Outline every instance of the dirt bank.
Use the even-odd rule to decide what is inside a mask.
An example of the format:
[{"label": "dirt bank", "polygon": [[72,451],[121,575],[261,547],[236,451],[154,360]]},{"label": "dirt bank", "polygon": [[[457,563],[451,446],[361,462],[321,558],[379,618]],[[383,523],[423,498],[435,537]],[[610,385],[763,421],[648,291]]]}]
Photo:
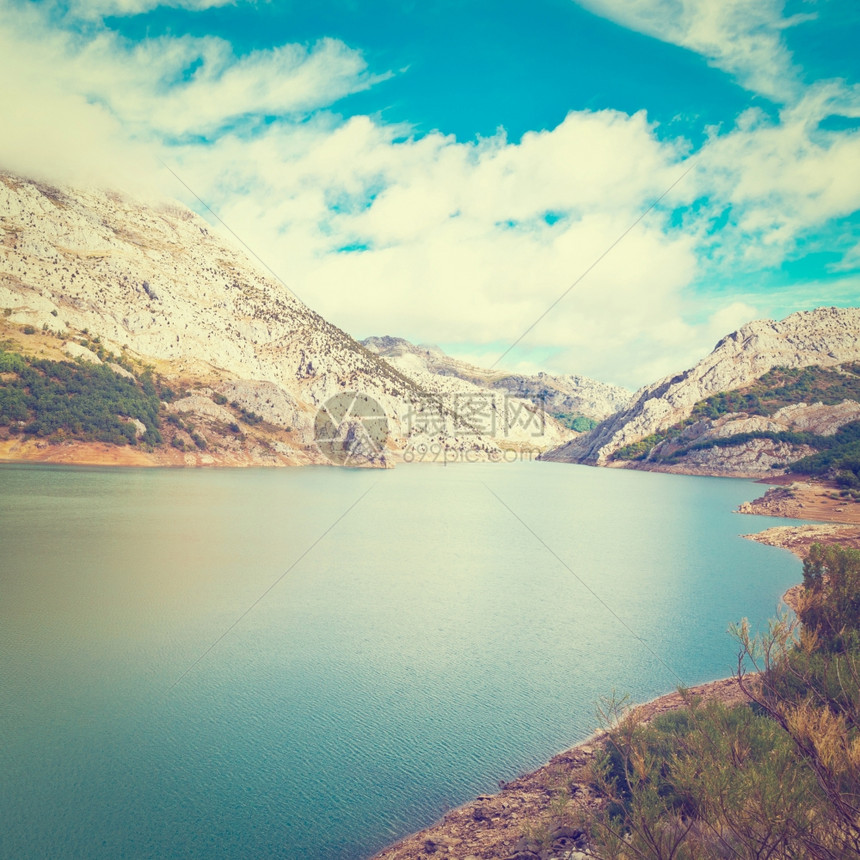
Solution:
[{"label": "dirt bank", "polygon": [[[778,484],[768,489],[764,495],[750,502],[743,503],[738,509],[740,513],[819,521],[833,523],[860,525],[860,503],[855,502],[839,497],[837,485],[822,481],[781,479]],[[766,483],[778,483],[774,479]]]}]

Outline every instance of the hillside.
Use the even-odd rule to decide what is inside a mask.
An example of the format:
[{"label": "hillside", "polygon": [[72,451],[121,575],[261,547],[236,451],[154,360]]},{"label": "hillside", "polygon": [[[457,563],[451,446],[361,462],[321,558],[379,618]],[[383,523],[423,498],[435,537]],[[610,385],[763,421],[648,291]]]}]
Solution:
[{"label": "hillside", "polygon": [[[149,205],[109,192],[54,187],[0,172],[0,336],[8,353],[68,363],[105,364],[132,376],[139,388],[148,372],[155,386],[172,393],[159,399],[158,429],[163,438],[131,432],[131,416],[115,413],[113,442],[72,421],[53,427],[36,421],[41,401],[31,400],[27,416],[9,417],[0,426],[0,459],[101,460],[116,462],[117,453],[103,446],[126,446],[121,462],[246,465],[327,463],[315,441],[319,408],[336,395],[355,390],[385,416],[387,431],[376,443],[358,447],[365,465],[391,465],[411,449],[437,450],[478,459],[498,459],[504,451],[526,447],[536,452],[561,443],[572,434],[552,420],[535,429],[536,408],[528,401],[510,402],[516,420],[487,422],[492,397],[484,397],[477,412],[445,401],[323,319],[193,212],[178,204]],[[370,417],[348,412],[344,422],[335,421],[345,446],[362,434]],[[22,389],[22,377],[12,368],[0,380],[4,389]]]},{"label": "hillside", "polygon": [[854,442],[854,422],[860,420],[860,380],[857,363],[860,359],[860,309],[825,308],[792,314],[783,321],[754,321],[720,341],[711,354],[684,373],[668,377],[638,391],[627,408],[600,424],[592,432],[544,455],[544,459],[600,465],[614,465],[693,474],[755,476],[782,474],[792,462],[827,451],[843,451]]}]

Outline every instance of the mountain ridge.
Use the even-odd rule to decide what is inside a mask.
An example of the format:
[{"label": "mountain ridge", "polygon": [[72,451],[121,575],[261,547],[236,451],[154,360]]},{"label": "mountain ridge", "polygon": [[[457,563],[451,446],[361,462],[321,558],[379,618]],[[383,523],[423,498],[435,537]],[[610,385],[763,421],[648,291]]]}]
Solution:
[{"label": "mountain ridge", "polygon": [[541,372],[530,375],[501,370],[483,368],[452,357],[435,345],[415,344],[403,338],[388,336],[374,336],[363,339],[360,343],[406,374],[415,373],[417,382],[426,373],[441,377],[452,377],[493,389],[509,392],[512,396],[532,401],[558,420],[565,416],[579,417],[596,421],[610,416],[626,405],[633,393],[626,389],[579,375],[566,375]]}]

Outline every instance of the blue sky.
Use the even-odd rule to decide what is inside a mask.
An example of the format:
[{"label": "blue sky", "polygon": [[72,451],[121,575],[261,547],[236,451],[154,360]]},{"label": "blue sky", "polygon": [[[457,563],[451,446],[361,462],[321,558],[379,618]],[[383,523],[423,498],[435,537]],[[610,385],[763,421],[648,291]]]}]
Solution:
[{"label": "blue sky", "polygon": [[854,305],[860,300],[860,9],[853,0],[534,0],[246,2],[217,0],[77,0],[31,3],[0,0],[0,70],[12,84],[0,97],[0,111],[15,119],[0,141],[0,166],[68,181],[119,185],[196,202],[159,163],[167,162],[309,304],[356,337],[385,333],[440,344],[455,354],[489,365],[662,195],[672,189],[502,362],[502,367],[581,373],[634,387],[688,366],[743,322],[827,304]]},{"label": "blue sky", "polygon": [[437,130],[464,140],[493,135],[501,126],[515,142],[527,131],[555,128],[571,110],[616,109],[631,113],[646,107],[652,120],[666,127],[665,133],[685,133],[701,141],[706,126],[735,116],[756,98],[724,75],[714,71],[702,57],[619,26],[565,0],[525,3],[520,0],[459,0],[439,3],[367,2],[271,3],[256,7],[252,14],[233,6],[197,12],[160,8],[144,15],[110,20],[119,32],[134,40],[170,33],[216,35],[229,41],[238,55],[294,41],[310,44],[327,35],[358,49],[373,69],[392,76],[368,91],[343,99],[335,108],[344,115],[371,114],[388,123],[407,123],[419,134]]}]

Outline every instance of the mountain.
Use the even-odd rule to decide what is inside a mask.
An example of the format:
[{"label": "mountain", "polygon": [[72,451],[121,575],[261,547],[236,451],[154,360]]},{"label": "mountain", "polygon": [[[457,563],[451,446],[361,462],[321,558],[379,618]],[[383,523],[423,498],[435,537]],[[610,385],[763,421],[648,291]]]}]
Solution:
[{"label": "mountain", "polygon": [[417,448],[425,455],[496,459],[509,450],[541,451],[569,439],[571,433],[551,419],[538,427],[539,410],[531,402],[513,398],[503,404],[493,392],[453,403],[439,396],[438,386],[426,388],[311,310],[276,279],[192,211],[176,203],[147,204],[107,191],[52,186],[0,171],[0,458],[99,462],[238,465],[342,462],[346,450],[353,465],[390,465]]},{"label": "mountain", "polygon": [[456,386],[458,380],[484,388],[507,393],[514,397],[530,401],[544,409],[547,414],[574,430],[590,429],[595,423],[615,413],[627,404],[632,393],[623,388],[575,375],[554,375],[542,372],[534,375],[523,375],[481,368],[451,357],[435,346],[415,345],[402,338],[386,336],[367,338],[360,343],[419,384],[429,389],[442,390]]},{"label": "mountain", "polygon": [[854,422],[860,420],[860,320],[860,309],[821,308],[811,311],[795,313],[778,322],[769,320],[751,322],[721,340],[710,354],[691,369],[646,386],[635,394],[628,407],[599,424],[593,431],[543,455],[542,459],[598,465],[614,465],[698,474],[757,476],[779,472],[792,463],[850,437]]}]

